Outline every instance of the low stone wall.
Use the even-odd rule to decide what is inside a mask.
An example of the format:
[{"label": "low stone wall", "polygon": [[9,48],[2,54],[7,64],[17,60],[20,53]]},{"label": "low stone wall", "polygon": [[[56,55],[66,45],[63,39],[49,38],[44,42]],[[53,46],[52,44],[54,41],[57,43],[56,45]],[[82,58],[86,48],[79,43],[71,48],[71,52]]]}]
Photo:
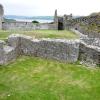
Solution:
[{"label": "low stone wall", "polygon": [[72,29],[71,30],[80,36],[80,40],[79,55],[79,59],[81,62],[82,63],[83,63],[88,66],[91,66],[100,65],[100,39],[98,38],[91,38],[87,36],[89,35],[85,35],[76,30]]},{"label": "low stone wall", "polygon": [[90,38],[100,38],[100,33],[97,32],[92,30],[93,31],[88,31],[81,26],[77,24],[72,27],[72,28],[76,29],[83,34],[88,36]]},{"label": "low stone wall", "polygon": [[79,49],[79,40],[69,40],[53,39],[39,39],[41,40],[35,39],[30,38],[32,37],[24,36],[17,36],[18,39],[19,37],[19,43],[17,41],[13,42],[12,41],[12,37],[14,41],[14,37],[15,39],[16,37],[12,35],[12,36],[9,37],[8,40],[9,45],[13,46],[14,48],[16,43],[17,44],[20,44],[20,50],[19,50],[21,55],[25,55],[34,56],[40,57],[53,59],[61,61],[69,62],[73,62],[77,61],[78,57]]},{"label": "low stone wall", "polygon": [[84,41],[81,41],[80,46],[79,55],[79,59],[80,61],[88,66],[93,66],[100,65],[100,47],[95,46],[91,45],[87,45]]},{"label": "low stone wall", "polygon": [[4,44],[7,44],[3,41],[0,41],[0,65],[7,64],[11,61],[16,59],[17,57],[18,56],[15,48]]},{"label": "low stone wall", "polygon": [[34,24],[31,22],[4,22],[2,25],[3,30],[29,30],[42,29],[56,29],[56,25],[55,24],[45,23],[38,23]]},{"label": "low stone wall", "polygon": [[[84,17],[81,19],[81,18],[77,18],[72,20],[67,20],[64,22],[64,29],[67,29],[67,30],[72,28],[77,30],[83,34],[88,36],[88,37],[90,37],[90,38],[100,38],[100,32],[99,31],[100,29],[99,28],[96,30],[95,28],[94,30],[91,29],[91,30],[90,29],[87,29],[87,27],[91,26],[92,23],[90,25],[89,22],[87,21],[90,20],[91,18],[87,20],[85,20],[85,17]],[[95,22],[93,24],[95,23],[96,24],[97,23],[97,26],[99,26],[100,21]],[[96,21],[96,20],[93,20]],[[100,18],[99,19],[100,19]],[[83,19],[84,19],[84,20]],[[79,20],[79,21],[78,21]],[[83,21],[82,20],[83,20]],[[95,26],[94,26],[95,27]],[[98,31],[97,30],[98,30]]]},{"label": "low stone wall", "polygon": [[57,39],[33,39],[32,37],[23,35],[15,35],[13,34],[8,37],[7,43],[3,42],[5,41],[0,41],[0,65],[9,63],[10,61],[15,60],[18,56],[23,55],[31,56],[35,57],[39,57],[48,59],[52,59],[56,60],[70,63],[75,62],[79,59],[82,63],[87,65],[89,66],[93,66],[100,65],[100,47],[96,45],[91,44],[89,39],[87,38],[81,38],[81,40],[75,40]]},{"label": "low stone wall", "polygon": [[91,38],[87,36],[89,35],[85,35],[80,32],[79,31],[74,29],[69,29],[78,35],[80,36],[80,40],[83,41],[88,45],[90,45],[100,47],[100,38],[99,37],[97,38]]}]

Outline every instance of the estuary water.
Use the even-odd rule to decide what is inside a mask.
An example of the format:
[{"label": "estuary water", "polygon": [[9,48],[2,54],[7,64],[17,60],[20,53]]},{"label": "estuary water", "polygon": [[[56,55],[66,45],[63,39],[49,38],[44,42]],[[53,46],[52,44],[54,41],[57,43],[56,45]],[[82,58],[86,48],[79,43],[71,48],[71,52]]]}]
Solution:
[{"label": "estuary water", "polygon": [[9,15],[5,15],[4,17],[7,19],[12,19],[18,21],[23,21],[28,22],[37,21],[41,23],[48,23],[53,22],[54,17],[52,16],[30,16],[32,17],[28,16],[23,16]]}]

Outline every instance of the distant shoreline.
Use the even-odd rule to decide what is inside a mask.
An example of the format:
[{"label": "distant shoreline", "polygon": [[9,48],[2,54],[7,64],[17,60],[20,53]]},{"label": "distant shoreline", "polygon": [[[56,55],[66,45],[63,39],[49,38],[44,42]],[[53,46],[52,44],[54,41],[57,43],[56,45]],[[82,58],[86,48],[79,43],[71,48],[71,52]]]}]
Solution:
[{"label": "distant shoreline", "polygon": [[4,18],[9,19],[13,19],[17,21],[21,21],[28,22],[37,21],[41,23],[48,23],[53,22],[53,16],[35,16],[31,17],[27,16],[23,16],[9,15],[5,15]]},{"label": "distant shoreline", "polygon": [[[45,22],[49,23],[54,21],[52,20],[48,20],[42,19],[44,20],[39,19],[35,19],[36,21],[40,22],[41,23],[47,23]],[[14,19],[17,21],[30,22],[32,22],[34,19],[32,21],[32,19]]]}]

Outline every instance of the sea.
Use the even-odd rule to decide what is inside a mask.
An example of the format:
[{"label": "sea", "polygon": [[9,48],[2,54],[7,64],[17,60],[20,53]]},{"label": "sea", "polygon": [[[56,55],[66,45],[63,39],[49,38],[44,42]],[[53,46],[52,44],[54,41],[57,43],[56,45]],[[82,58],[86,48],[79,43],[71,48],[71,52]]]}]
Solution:
[{"label": "sea", "polygon": [[18,21],[23,21],[28,22],[37,21],[41,23],[49,23],[53,22],[54,17],[52,16],[24,16],[10,15],[5,15],[4,18]]}]

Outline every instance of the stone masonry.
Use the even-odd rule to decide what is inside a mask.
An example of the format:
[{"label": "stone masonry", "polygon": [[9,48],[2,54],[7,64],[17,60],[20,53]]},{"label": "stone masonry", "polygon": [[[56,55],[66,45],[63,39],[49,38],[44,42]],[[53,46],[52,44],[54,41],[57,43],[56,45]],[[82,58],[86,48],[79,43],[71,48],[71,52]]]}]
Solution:
[{"label": "stone masonry", "polygon": [[31,56],[35,57],[39,57],[48,59],[52,59],[64,62],[71,63],[76,62],[78,59],[83,63],[89,66],[93,66],[100,65],[100,47],[97,46],[93,44],[89,45],[86,41],[87,40],[82,39],[78,40],[79,39],[74,40],[58,39],[45,39],[47,38],[41,39],[33,39],[32,37],[23,35],[13,34],[9,36],[7,42],[5,43],[4,41],[0,41],[0,65],[7,64],[11,61],[16,59],[18,56],[23,55]]},{"label": "stone masonry", "polygon": [[0,4],[0,29],[2,29],[2,25],[4,12],[3,6]]},{"label": "stone masonry", "polygon": [[79,55],[79,59],[81,62],[82,63],[88,66],[94,66],[99,65],[100,67],[100,39],[98,38],[91,38],[87,36],[89,35],[85,35],[76,30],[72,29],[70,30],[72,31],[79,35],[80,36],[80,40]]},{"label": "stone masonry", "polygon": [[12,35],[8,37],[8,41],[5,46],[4,42],[3,40],[0,44],[0,62],[1,66],[3,64],[9,63],[7,62],[14,60],[12,59],[16,59],[17,56],[21,55],[25,55],[44,58],[50,59],[54,59],[59,61],[68,62],[76,62],[78,58],[79,52],[79,40],[70,40],[54,39],[34,39],[28,36],[20,35]]},{"label": "stone masonry", "polygon": [[84,41],[81,41],[80,44],[79,56],[79,60],[82,61],[80,62],[88,66],[94,66],[99,65],[100,67],[100,47],[95,46],[91,45],[87,45]]},{"label": "stone masonry", "polygon": [[37,30],[42,29],[40,30],[45,29],[51,29],[56,30],[57,29],[55,23],[50,24],[52,23],[38,23],[34,24],[31,22],[24,22],[18,21],[20,22],[16,21],[14,22],[3,22],[2,25],[2,29],[5,30],[23,30],[27,31],[32,30]]},{"label": "stone masonry", "polygon": [[14,47],[12,47],[4,44],[7,44],[3,41],[0,41],[0,65],[7,64],[11,61],[16,59],[17,55],[17,53]]}]

